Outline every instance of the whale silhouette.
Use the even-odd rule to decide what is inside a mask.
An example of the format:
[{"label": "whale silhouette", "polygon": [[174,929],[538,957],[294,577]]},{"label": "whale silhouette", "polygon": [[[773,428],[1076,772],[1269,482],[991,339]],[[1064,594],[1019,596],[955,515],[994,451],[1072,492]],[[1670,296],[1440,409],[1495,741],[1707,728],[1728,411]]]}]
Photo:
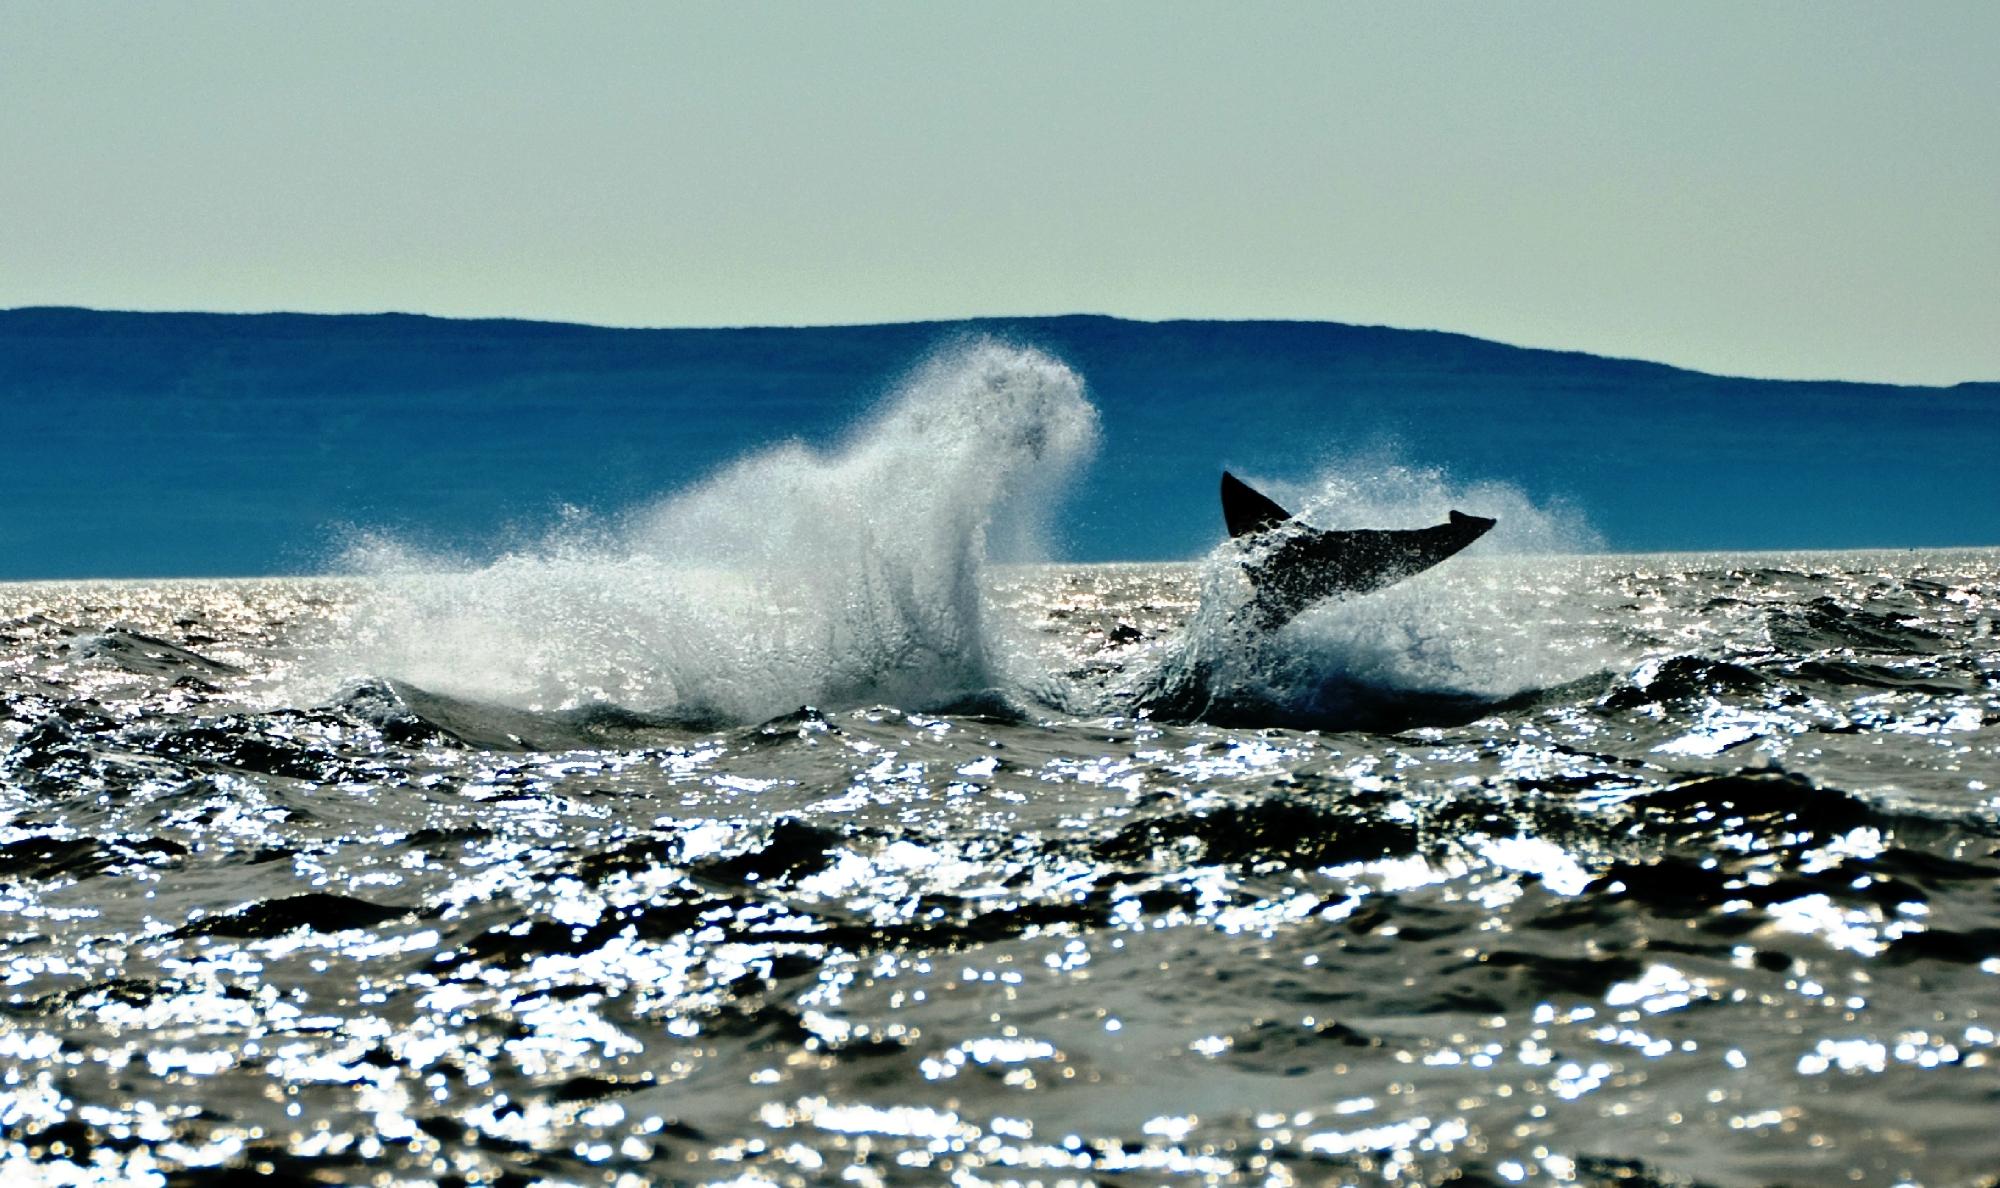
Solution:
[{"label": "whale silhouette", "polygon": [[1495,519],[1450,511],[1448,523],[1412,530],[1365,529],[1324,531],[1301,522],[1281,506],[1225,470],[1221,482],[1221,501],[1230,536],[1242,545],[1245,571],[1255,592],[1253,611],[1261,628],[1275,630],[1317,602],[1336,597],[1365,593],[1391,585],[1430,568],[1460,551],[1494,527]]}]

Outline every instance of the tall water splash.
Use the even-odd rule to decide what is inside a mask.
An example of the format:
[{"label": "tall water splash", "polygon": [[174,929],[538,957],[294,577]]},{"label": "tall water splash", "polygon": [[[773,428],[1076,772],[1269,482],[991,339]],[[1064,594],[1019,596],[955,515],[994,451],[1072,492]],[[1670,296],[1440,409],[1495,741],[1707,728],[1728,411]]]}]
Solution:
[{"label": "tall water splash", "polygon": [[1387,589],[1320,603],[1275,632],[1257,627],[1240,545],[1227,541],[1202,561],[1200,606],[1182,638],[1164,653],[1158,668],[1139,674],[1121,698],[1164,715],[1333,728],[1395,728],[1587,675],[1604,665],[1605,644],[1583,631],[1554,638],[1547,616],[1535,608],[1550,594],[1540,577],[1546,557],[1602,547],[1580,514],[1562,505],[1539,505],[1505,483],[1455,484],[1442,472],[1378,459],[1338,461],[1305,487],[1253,482],[1308,522],[1323,528],[1414,528],[1443,522],[1453,508],[1497,518],[1496,528],[1458,557]]},{"label": "tall water splash", "polygon": [[1017,556],[1031,549],[1054,498],[1096,446],[1097,417],[1077,374],[1035,350],[978,338],[941,351],[916,369],[842,445],[824,453],[793,441],[739,461],[697,486],[594,531],[573,525],[537,549],[513,553],[480,568],[455,567],[379,543],[354,553],[355,565],[375,579],[352,636],[332,662],[345,675],[384,675],[457,696],[539,711],[607,704],[679,717],[754,721],[810,703],[935,705],[994,683],[980,586],[990,542]]}]

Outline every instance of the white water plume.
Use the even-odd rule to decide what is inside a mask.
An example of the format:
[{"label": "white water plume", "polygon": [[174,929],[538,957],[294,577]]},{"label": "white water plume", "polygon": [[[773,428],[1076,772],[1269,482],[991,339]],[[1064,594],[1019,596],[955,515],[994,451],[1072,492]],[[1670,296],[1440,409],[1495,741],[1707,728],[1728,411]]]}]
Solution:
[{"label": "white water plume", "polygon": [[442,563],[381,542],[353,554],[355,566],[375,579],[351,637],[330,661],[340,676],[388,675],[437,692],[539,711],[607,704],[678,716],[754,721],[812,703],[937,704],[994,684],[980,577],[992,541],[1017,555],[1030,548],[1051,501],[1095,446],[1098,418],[1073,370],[1040,352],[979,338],[942,351],[921,366],[840,447],[824,452],[793,441],[747,457],[699,484],[606,528],[560,530],[547,545],[474,568]]}]

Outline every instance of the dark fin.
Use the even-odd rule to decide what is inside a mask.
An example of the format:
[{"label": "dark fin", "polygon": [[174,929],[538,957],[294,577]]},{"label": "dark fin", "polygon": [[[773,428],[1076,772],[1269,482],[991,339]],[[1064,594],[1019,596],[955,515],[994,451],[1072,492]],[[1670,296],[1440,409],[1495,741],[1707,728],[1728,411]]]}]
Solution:
[{"label": "dark fin", "polygon": [[1225,519],[1230,536],[1234,538],[1265,531],[1280,525],[1291,518],[1291,514],[1274,502],[1225,471],[1221,481],[1221,497]]},{"label": "dark fin", "polygon": [[1472,516],[1454,509],[1449,512],[1449,521],[1453,526],[1466,527],[1476,527],[1481,533],[1492,528],[1497,521],[1487,517]]}]

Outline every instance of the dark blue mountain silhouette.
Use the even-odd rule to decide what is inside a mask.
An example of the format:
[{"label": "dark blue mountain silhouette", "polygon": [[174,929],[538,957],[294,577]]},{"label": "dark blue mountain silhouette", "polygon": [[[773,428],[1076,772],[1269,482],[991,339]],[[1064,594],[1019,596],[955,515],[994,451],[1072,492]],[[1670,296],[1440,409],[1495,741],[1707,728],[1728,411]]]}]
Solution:
[{"label": "dark blue mountain silhouette", "polygon": [[1534,498],[1566,497],[1619,550],[2000,544],[2000,383],[1935,388],[1722,378],[1644,362],[1517,348],[1453,334],[1319,323],[1131,321],[1085,316],[822,328],[651,330],[409,316],[147,314],[44,308],[0,311],[0,578],[306,572],[323,566],[342,525],[388,528],[433,543],[477,547],[550,519],[560,504],[610,511],[676,488],[752,448],[788,437],[828,443],[932,347],[971,330],[1044,346],[1080,370],[1103,414],[1105,448],[1067,506],[1065,552],[1076,559],[1188,558],[1221,538],[1215,481],[1224,464],[1254,474],[1305,479],[1328,454],[1391,441],[1410,462],[1444,467],[1455,479],[1510,481]]}]

